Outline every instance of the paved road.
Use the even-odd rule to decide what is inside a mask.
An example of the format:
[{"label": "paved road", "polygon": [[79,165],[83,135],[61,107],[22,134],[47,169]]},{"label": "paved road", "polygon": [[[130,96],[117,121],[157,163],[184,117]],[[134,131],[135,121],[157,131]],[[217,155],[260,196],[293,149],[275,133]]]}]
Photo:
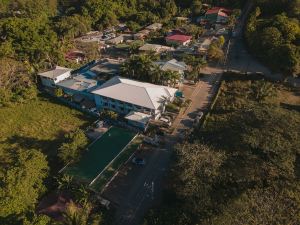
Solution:
[{"label": "paved road", "polygon": [[208,74],[200,79],[190,98],[192,100],[192,104],[183,112],[178,115],[173,124],[175,129],[172,135],[178,136],[186,130],[192,129],[194,123],[193,122],[198,112],[207,109],[208,104],[210,103],[214,96],[217,90],[217,85],[215,85],[216,81],[220,80],[221,76],[220,70],[215,68],[206,68],[206,70],[202,72]]},{"label": "paved road", "polygon": [[163,178],[166,172],[171,153],[168,149],[162,149],[155,148],[146,150],[149,152],[144,153],[143,157],[146,161],[146,165],[144,167],[140,167],[132,165],[128,165],[115,180],[111,182],[110,187],[102,195],[107,198],[117,205],[117,209],[114,224],[123,225],[132,225],[137,224],[141,221],[143,216],[148,209],[158,198],[158,196],[161,192]]}]

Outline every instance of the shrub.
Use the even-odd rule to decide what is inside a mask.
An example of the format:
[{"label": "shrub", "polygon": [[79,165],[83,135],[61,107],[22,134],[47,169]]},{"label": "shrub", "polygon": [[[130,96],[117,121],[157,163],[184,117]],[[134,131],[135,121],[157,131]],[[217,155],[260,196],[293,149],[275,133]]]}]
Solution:
[{"label": "shrub", "polygon": [[179,107],[176,105],[172,103],[170,103],[166,105],[166,110],[172,112],[178,113],[179,111]]}]

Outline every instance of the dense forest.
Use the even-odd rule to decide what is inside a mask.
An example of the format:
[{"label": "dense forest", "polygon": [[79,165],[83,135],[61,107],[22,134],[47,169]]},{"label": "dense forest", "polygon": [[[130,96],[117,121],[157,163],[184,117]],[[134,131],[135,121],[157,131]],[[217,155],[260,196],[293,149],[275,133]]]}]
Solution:
[{"label": "dense forest", "polygon": [[266,81],[253,75],[225,74],[218,94],[212,109],[205,119],[203,126],[197,128],[187,136],[189,140],[177,146],[172,161],[171,173],[165,188],[164,199],[161,206],[150,211],[146,217],[144,225],[193,225],[197,224],[210,225],[224,225],[299,224],[300,197],[299,172],[300,118],[298,92],[281,85]]},{"label": "dense forest", "polygon": [[249,47],[250,51],[276,72],[280,72],[287,76],[290,75],[299,76],[300,72],[300,28],[299,24],[300,12],[300,1],[296,0],[290,1],[280,0],[282,1],[257,1],[255,10],[254,10],[249,18],[245,33],[246,40]]}]

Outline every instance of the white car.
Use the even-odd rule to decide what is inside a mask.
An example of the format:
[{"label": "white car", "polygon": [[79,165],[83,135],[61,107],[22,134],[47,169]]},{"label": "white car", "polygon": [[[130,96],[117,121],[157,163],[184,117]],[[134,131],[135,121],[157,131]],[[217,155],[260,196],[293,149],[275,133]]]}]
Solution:
[{"label": "white car", "polygon": [[169,126],[173,125],[172,124],[170,120],[170,119],[163,117],[162,117],[159,119],[162,123],[163,122]]}]

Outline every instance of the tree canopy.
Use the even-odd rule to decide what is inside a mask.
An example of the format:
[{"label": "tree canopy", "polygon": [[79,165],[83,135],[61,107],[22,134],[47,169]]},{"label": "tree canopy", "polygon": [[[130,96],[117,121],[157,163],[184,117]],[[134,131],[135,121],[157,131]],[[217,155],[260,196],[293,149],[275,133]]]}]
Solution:
[{"label": "tree canopy", "polygon": [[299,17],[295,16],[295,11],[300,8],[298,0],[289,1],[281,0],[275,2],[273,1],[266,0],[264,1],[258,1],[258,5],[262,8],[257,7],[251,15],[248,20],[245,34],[247,42],[253,53],[267,64],[272,67],[272,69],[281,71],[285,75],[292,75],[296,76],[299,75],[300,69],[299,41],[300,35]]},{"label": "tree canopy", "polygon": [[12,150],[12,148],[9,157],[2,158],[1,160],[3,164],[0,171],[1,182],[0,193],[0,217],[4,218],[13,214],[16,215],[26,212],[28,210],[33,209],[38,199],[45,189],[43,183],[43,179],[46,178],[48,171],[48,167],[46,157],[40,152],[36,150],[32,149],[22,149]]}]

